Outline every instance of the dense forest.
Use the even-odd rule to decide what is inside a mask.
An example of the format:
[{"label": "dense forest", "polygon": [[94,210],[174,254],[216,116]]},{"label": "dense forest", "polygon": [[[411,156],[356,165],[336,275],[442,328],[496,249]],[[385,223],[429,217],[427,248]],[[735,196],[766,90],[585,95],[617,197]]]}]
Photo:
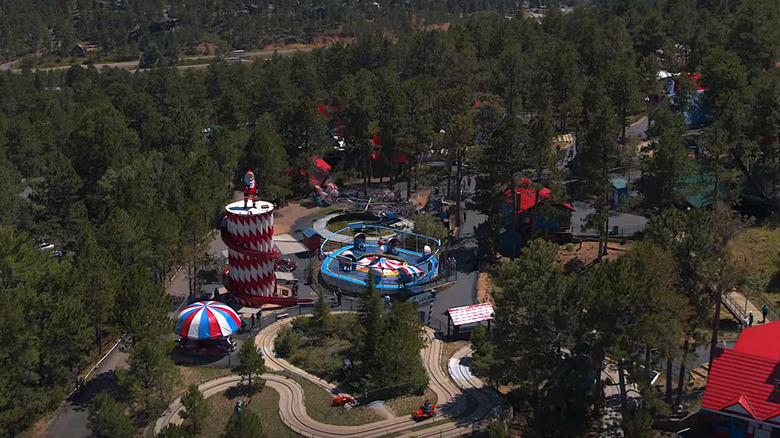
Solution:
[{"label": "dense forest", "polygon": [[[642,207],[657,217],[657,245],[686,230],[703,233],[714,215],[684,221],[670,212],[659,213],[677,195],[671,181],[704,172],[729,189],[717,202],[735,206],[746,189],[769,209],[777,208],[780,167],[780,12],[770,0],[620,0],[595,2],[566,13],[552,9],[541,19],[505,18],[513,4],[482,2],[472,8],[498,10],[469,17],[445,31],[393,27],[394,37],[368,31],[353,43],[248,65],[215,63],[202,70],[153,69],[145,72],[74,67],[68,70],[0,74],[0,292],[6,308],[0,331],[10,335],[0,347],[0,436],[14,435],[59,403],[72,386],[71,367],[81,365],[112,336],[126,333],[147,350],[155,347],[144,342],[169,329],[163,325],[171,304],[162,287],[176,265],[196,268],[206,263],[204,244],[241,174],[251,167],[259,177],[264,199],[281,200],[309,192],[308,181],[294,170],[309,170],[312,156],[334,149],[328,130],[336,124],[317,111],[318,103],[340,108],[340,128],[348,149],[336,171],[356,177],[374,151],[367,139],[381,132],[381,154],[392,159],[401,146],[412,158],[398,176],[408,178],[419,164],[415,158],[435,145],[451,163],[471,162],[480,174],[480,209],[489,214],[493,231],[504,225],[499,194],[521,173],[567,197],[550,143],[555,132],[578,131],[582,151],[570,174],[583,182],[572,196],[604,197],[608,169],[631,160],[617,140],[633,116],[649,112],[655,126],[648,132],[658,145],[656,157],[643,163]],[[62,51],[79,40],[95,40],[108,49],[135,57],[145,44],[162,44],[148,23],[162,18],[162,2],[19,1],[0,1],[0,39],[6,57],[52,48],[52,41],[62,41]],[[178,19],[175,32],[161,31],[160,38],[175,39],[174,46],[213,37],[236,47],[258,46],[282,29],[304,39],[308,28],[325,27],[373,12],[370,4],[339,6],[312,17],[302,3],[284,3],[256,18],[242,1],[184,2],[171,3],[167,16]],[[661,92],[656,73],[661,69],[675,73],[700,73],[712,119],[698,141],[703,152],[693,166],[685,151],[684,101],[656,108],[644,98]],[[714,256],[696,271],[679,259],[684,281],[674,287],[702,292],[686,298],[699,317],[713,300],[701,284],[717,284],[719,254],[731,231],[701,239],[695,252]],[[398,14],[447,6],[441,13],[458,14],[473,7],[462,2],[398,4]],[[667,250],[683,257],[694,249],[663,246],[645,251],[655,257]],[[705,319],[690,317],[679,332],[691,333],[706,325]],[[500,374],[485,366],[496,381],[513,381],[530,376]],[[599,344],[632,351],[641,343],[661,341],[643,338],[632,344]],[[548,271],[550,281],[563,281],[561,291],[574,291],[569,280]],[[43,244],[55,245],[57,256],[37,248]],[[678,272],[666,265],[653,272]],[[542,260],[550,251],[536,248]],[[148,419],[153,409],[136,418]]]},{"label": "dense forest", "polygon": [[[7,0],[0,3],[0,60],[19,57],[33,53],[62,57],[72,55],[77,44],[98,49],[90,59],[126,60],[139,59],[141,53],[150,54],[163,63],[175,63],[179,54],[210,54],[214,49],[225,53],[231,49],[257,49],[272,43],[313,43],[320,37],[327,34],[350,38],[380,30],[396,33],[431,24],[448,22],[489,9],[503,15],[517,15],[522,5],[518,0],[478,0],[437,2],[427,0],[378,2],[364,0],[347,2],[327,1],[301,1],[256,2],[233,0],[204,1],[120,0],[101,1],[87,0],[35,0],[31,1]],[[575,3],[571,1],[550,1],[538,0],[531,5],[560,6]]]}]

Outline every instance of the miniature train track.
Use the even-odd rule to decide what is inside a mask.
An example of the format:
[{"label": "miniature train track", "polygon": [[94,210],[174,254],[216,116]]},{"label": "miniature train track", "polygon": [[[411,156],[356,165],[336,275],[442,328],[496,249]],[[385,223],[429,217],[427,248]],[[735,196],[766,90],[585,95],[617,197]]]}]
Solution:
[{"label": "miniature train track", "polygon": [[[498,393],[485,385],[462,366],[443,370],[440,364],[443,342],[436,338],[432,329],[426,328],[425,333],[427,345],[421,352],[424,365],[430,377],[429,387],[436,393],[439,414],[430,421],[436,422],[444,418],[453,420],[418,431],[410,430],[421,423],[404,416],[356,426],[342,426],[317,422],[307,414],[304,402],[304,390],[295,380],[284,375],[267,373],[261,376],[271,388],[280,393],[279,412],[281,420],[292,430],[305,437],[378,437],[400,432],[403,436],[428,437],[444,437],[461,436],[476,427],[492,410],[501,406],[502,400]],[[330,392],[336,392],[335,386],[292,365],[274,354],[273,343],[279,330],[290,323],[290,319],[283,319],[272,324],[257,334],[255,341],[265,356],[267,368],[272,371],[282,371],[300,376]],[[200,387],[206,397],[216,394],[240,383],[241,377],[230,376],[204,383]],[[168,423],[180,423],[181,400],[177,397],[157,422],[154,432],[158,432]],[[450,361],[460,361],[471,354],[471,347],[465,347],[456,353]]]}]

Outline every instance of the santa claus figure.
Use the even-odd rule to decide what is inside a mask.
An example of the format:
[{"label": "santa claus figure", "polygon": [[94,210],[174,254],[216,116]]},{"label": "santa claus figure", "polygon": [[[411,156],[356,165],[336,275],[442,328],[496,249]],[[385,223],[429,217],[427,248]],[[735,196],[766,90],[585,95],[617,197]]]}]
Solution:
[{"label": "santa claus figure", "polygon": [[244,183],[243,193],[244,195],[244,209],[248,208],[247,204],[250,197],[252,201],[252,208],[254,208],[257,201],[258,185],[253,172],[250,170],[246,172],[246,173],[243,179]]}]

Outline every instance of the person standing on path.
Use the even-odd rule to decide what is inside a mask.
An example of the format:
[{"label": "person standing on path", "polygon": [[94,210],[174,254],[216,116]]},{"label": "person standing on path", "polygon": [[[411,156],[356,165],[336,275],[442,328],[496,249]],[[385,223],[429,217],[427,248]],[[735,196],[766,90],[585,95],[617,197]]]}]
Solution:
[{"label": "person standing on path", "polygon": [[766,323],[766,319],[768,314],[769,309],[767,304],[765,303],[762,308],[761,310],[762,316],[762,324]]},{"label": "person standing on path", "polygon": [[748,327],[752,327],[754,320],[754,316],[751,310],[748,315]]}]

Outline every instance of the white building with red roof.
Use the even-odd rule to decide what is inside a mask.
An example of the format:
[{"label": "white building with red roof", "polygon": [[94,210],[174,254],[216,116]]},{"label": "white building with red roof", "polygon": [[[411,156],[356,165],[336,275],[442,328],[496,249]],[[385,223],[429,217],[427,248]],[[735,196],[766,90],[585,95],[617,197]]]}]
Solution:
[{"label": "white building with red roof", "polygon": [[711,412],[714,416],[713,435],[720,438],[780,438],[780,321],[744,329],[733,349],[719,349],[712,362],[701,408],[702,412]]},{"label": "white building with red roof", "polygon": [[454,336],[465,339],[469,339],[471,331],[475,328],[477,324],[484,322],[488,322],[488,328],[495,315],[491,302],[487,302],[478,304],[447,309],[448,321],[448,335],[451,335],[451,328],[454,328]]}]

